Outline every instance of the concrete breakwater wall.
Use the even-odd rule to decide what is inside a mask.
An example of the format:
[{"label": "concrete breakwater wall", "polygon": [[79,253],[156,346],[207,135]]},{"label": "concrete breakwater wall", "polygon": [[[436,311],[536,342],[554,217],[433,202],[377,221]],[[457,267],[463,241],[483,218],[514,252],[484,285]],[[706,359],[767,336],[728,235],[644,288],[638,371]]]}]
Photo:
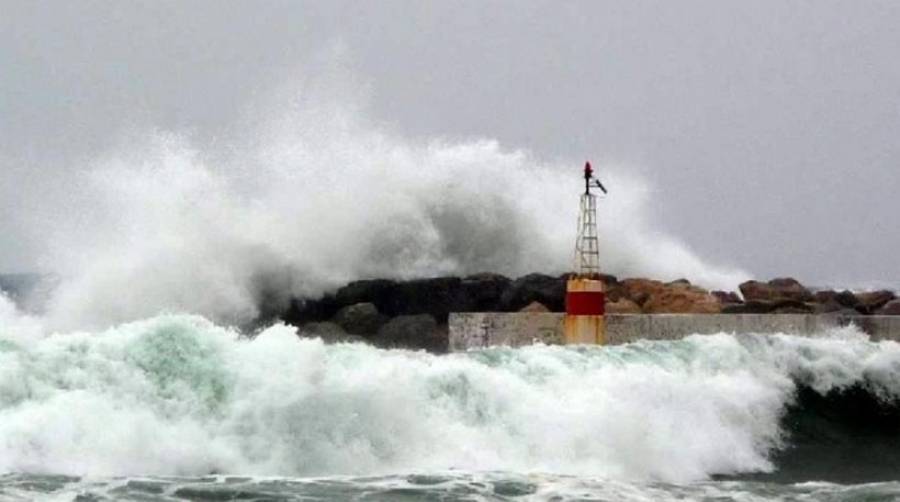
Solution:
[{"label": "concrete breakwater wall", "polygon": [[[900,340],[900,316],[854,316],[799,314],[647,314],[607,314],[606,319],[606,339],[608,344],[621,344],[643,339],[656,340],[674,340],[693,334],[738,333],[782,333],[812,336],[834,327],[854,324],[875,340]],[[495,345],[520,346],[534,343],[559,344],[563,343],[563,321],[566,314],[558,313],[452,313],[448,318],[450,352]]]}]

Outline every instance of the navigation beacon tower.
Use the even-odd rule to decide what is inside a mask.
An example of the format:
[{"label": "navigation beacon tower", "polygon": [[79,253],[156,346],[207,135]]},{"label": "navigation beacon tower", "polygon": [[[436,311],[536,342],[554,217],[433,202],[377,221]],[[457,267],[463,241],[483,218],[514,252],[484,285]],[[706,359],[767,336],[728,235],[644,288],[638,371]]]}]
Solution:
[{"label": "navigation beacon tower", "polygon": [[590,192],[594,185],[606,195],[607,191],[600,181],[594,178],[590,162],[586,162],[584,168],[585,191],[581,196],[575,252],[574,272],[567,282],[565,329],[565,344],[605,344],[605,296],[603,284],[600,277],[596,208],[596,195]]}]

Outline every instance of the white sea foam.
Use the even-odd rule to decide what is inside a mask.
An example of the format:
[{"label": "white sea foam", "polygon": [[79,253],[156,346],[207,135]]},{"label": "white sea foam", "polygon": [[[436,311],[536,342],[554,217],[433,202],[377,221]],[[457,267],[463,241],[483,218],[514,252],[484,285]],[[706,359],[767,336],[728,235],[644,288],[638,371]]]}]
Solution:
[{"label": "white sea foam", "polygon": [[874,343],[849,328],[821,339],[780,336],[695,336],[679,342],[643,342],[621,347],[529,347],[515,350],[500,348],[441,357],[403,351],[384,351],[361,345],[324,346],[319,340],[298,340],[292,328],[275,325],[252,342],[196,316],[161,316],[101,332],[55,335],[27,345],[3,342],[0,351],[0,470],[99,475],[203,475],[211,472],[295,476],[445,471],[459,468],[468,471],[546,472],[625,480],[689,481],[717,474],[771,469],[768,456],[782,441],[779,420],[798,380],[823,391],[867,380],[892,396],[900,396],[900,346],[891,342]]},{"label": "white sea foam", "polygon": [[[86,163],[76,159],[60,180],[44,180],[46,196],[21,216],[40,244],[42,269],[58,273],[62,280],[47,309],[47,325],[61,329],[100,328],[165,312],[197,313],[224,323],[240,323],[253,318],[262,299],[274,304],[292,294],[314,294],[356,278],[430,276],[491,271],[514,275],[537,271],[560,273],[570,269],[584,152],[572,152],[571,160],[549,162],[489,139],[454,140],[405,138],[369,120],[351,74],[319,68],[321,75],[285,87],[249,109],[245,123],[214,141],[201,141],[186,134],[162,131],[134,132],[113,149]],[[682,243],[652,225],[648,183],[602,157],[594,163],[611,193],[600,202],[601,253],[605,270],[622,275],[645,275],[665,279],[688,277],[704,286],[732,288],[746,276],[743,272],[706,263]]]},{"label": "white sea foam", "polygon": [[40,317],[28,314],[21,311],[13,300],[0,291],[0,339],[15,341],[18,343],[27,343],[42,338],[45,334],[43,323]]}]

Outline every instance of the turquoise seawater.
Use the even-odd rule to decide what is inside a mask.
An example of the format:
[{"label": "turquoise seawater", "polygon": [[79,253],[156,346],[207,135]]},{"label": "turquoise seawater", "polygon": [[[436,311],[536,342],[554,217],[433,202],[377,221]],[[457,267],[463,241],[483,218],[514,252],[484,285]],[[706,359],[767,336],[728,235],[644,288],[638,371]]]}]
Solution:
[{"label": "turquoise seawater", "polygon": [[164,315],[96,332],[46,334],[0,326],[0,473],[0,500],[454,500],[900,500],[900,414],[900,344],[871,341],[851,327],[807,338],[782,335],[726,334],[693,337],[673,342],[642,342],[616,347],[555,347],[495,348],[445,356],[351,344],[324,345],[320,340],[298,338],[291,327],[276,325],[251,338],[197,316]]}]

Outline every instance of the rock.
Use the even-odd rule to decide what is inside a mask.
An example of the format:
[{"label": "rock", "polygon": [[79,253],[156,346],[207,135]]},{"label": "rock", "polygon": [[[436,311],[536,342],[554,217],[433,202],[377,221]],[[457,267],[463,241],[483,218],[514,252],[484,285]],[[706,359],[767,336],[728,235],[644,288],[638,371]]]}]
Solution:
[{"label": "rock", "polygon": [[801,314],[812,313],[815,305],[793,300],[781,300],[777,301],[749,301],[742,304],[727,305],[722,308],[722,314]]},{"label": "rock", "polygon": [[630,278],[624,280],[620,283],[625,297],[639,305],[643,305],[653,294],[661,291],[667,287],[662,282],[658,281],[640,278]]},{"label": "rock", "polygon": [[742,283],[739,287],[745,301],[767,301],[790,300],[802,302],[807,302],[815,300],[812,293],[805,287],[793,278],[778,278],[765,283],[753,280]]},{"label": "rock", "polygon": [[502,275],[486,273],[482,273],[465,277],[461,282],[462,292],[469,300],[472,311],[481,312],[490,312],[499,310],[502,293],[510,286],[512,280]]},{"label": "rock", "polygon": [[621,284],[614,284],[612,285],[606,285],[604,286],[607,302],[616,302],[622,299],[628,299],[624,289]]},{"label": "rock", "polygon": [[371,336],[377,333],[380,328],[388,321],[387,317],[381,314],[373,303],[359,303],[341,308],[333,318],[333,322],[339,326],[347,333],[366,336]]},{"label": "rock", "polygon": [[385,307],[384,313],[391,316],[405,315],[428,314],[432,316],[440,323],[446,323],[450,312],[470,312],[474,310],[476,302],[473,298],[467,295],[462,285],[462,279],[455,277],[439,277],[441,278],[420,279],[397,283],[390,304]]},{"label": "rock", "polygon": [[365,338],[359,336],[346,333],[337,323],[327,322],[313,322],[302,325],[298,330],[298,336],[305,338],[321,338],[326,344],[339,343],[349,343],[366,342]]},{"label": "rock", "polygon": [[355,281],[340,289],[335,296],[337,303],[343,307],[359,303],[372,303],[382,314],[392,317],[403,315],[428,314],[433,316],[441,323],[445,323],[450,312],[495,311],[500,310],[499,305],[502,294],[510,286],[511,280],[499,274],[478,274],[461,279],[457,277],[442,277],[410,280],[401,282],[386,280],[373,280]]},{"label": "rock", "polygon": [[859,302],[859,303],[856,307],[860,312],[868,314],[873,313],[888,303],[896,298],[896,296],[893,292],[885,290],[878,291],[858,293],[855,295]]},{"label": "rock", "polygon": [[626,298],[621,298],[617,301],[611,302],[607,301],[605,308],[606,313],[611,314],[641,314],[642,312],[641,307],[636,303]]},{"label": "rock", "polygon": [[[617,286],[620,291],[619,299],[611,298],[613,304],[625,299],[638,306],[643,313],[718,313],[721,308],[721,302],[714,296],[703,289],[693,285],[685,279],[681,279],[667,283],[643,278],[629,278],[620,282]],[[626,303],[612,308],[621,308],[630,313],[634,313],[634,307]]]},{"label": "rock", "polygon": [[729,291],[712,291],[710,294],[716,298],[720,303],[725,304],[734,304],[743,303],[743,301],[737,293]]},{"label": "rock", "polygon": [[[618,283],[618,278],[614,275],[603,273],[598,274],[598,279],[602,281],[607,288],[614,286]],[[568,273],[564,278],[568,279]]]},{"label": "rock", "polygon": [[852,309],[859,305],[859,301],[855,294],[848,290],[844,290],[836,295],[835,300],[841,305]]},{"label": "rock", "polygon": [[324,321],[333,317],[339,308],[334,296],[330,295],[326,295],[318,299],[292,299],[286,312],[280,318],[288,324],[299,326],[311,322]]},{"label": "rock", "polygon": [[809,289],[804,286],[798,281],[792,278],[778,278],[771,280],[767,283],[777,292],[777,297],[780,298],[802,302],[808,302],[813,300],[813,296]]},{"label": "rock", "polygon": [[397,316],[380,328],[376,336],[371,339],[376,346],[383,348],[403,348],[416,350],[422,349],[435,353],[447,353],[448,341],[446,332],[438,329],[438,322],[429,314]]},{"label": "rock", "polygon": [[817,291],[813,294],[815,302],[822,304],[824,304],[832,302],[837,303],[836,299],[838,292],[831,290],[820,290],[822,291]]},{"label": "rock", "polygon": [[853,308],[859,303],[855,295],[851,292],[846,290],[839,292],[832,290],[825,290],[821,291],[817,291],[814,295],[815,302],[822,304],[827,304],[832,303],[840,305],[844,307]]},{"label": "rock", "polygon": [[888,302],[874,313],[877,315],[900,315],[900,299],[895,299]]},{"label": "rock", "polygon": [[814,312],[815,308],[814,304],[799,302],[791,300],[787,300],[776,303],[778,306],[771,312],[774,314],[810,314]]},{"label": "rock", "polygon": [[390,304],[397,285],[397,281],[382,279],[374,279],[372,280],[364,280],[354,281],[339,289],[335,294],[335,302],[341,307],[348,306],[360,303],[373,303],[379,311],[383,313],[388,313],[385,307]]},{"label": "rock", "polygon": [[531,303],[525,307],[519,310],[519,312],[526,313],[547,313],[551,311],[544,305],[536,301]]},{"label": "rock", "polygon": [[648,314],[669,313],[715,314],[721,312],[722,306],[716,297],[702,290],[682,283],[665,288],[650,295],[642,307],[643,312]]},{"label": "rock", "polygon": [[811,291],[795,279],[791,278],[777,278],[769,281],[769,285],[776,292],[775,300],[790,300],[800,302],[810,302],[814,300]]},{"label": "rock", "polygon": [[566,279],[562,277],[554,277],[542,274],[530,274],[514,280],[501,296],[500,310],[512,312],[517,311],[531,303],[536,301],[546,306],[553,312],[565,312]]},{"label": "rock", "polygon": [[772,299],[773,294],[770,287],[766,284],[755,280],[749,280],[739,285],[739,289],[746,303],[747,302],[755,302],[768,301]]}]

